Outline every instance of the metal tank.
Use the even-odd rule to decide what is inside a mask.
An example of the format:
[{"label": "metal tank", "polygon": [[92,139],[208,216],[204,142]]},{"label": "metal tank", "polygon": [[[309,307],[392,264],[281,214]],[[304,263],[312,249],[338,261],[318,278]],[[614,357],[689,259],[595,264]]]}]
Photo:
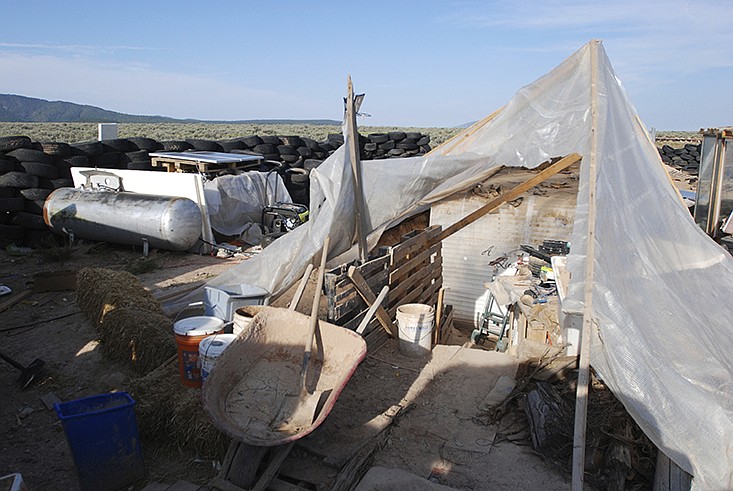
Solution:
[{"label": "metal tank", "polygon": [[202,224],[202,216],[198,205],[190,199],[181,197],[168,197],[135,193],[111,191],[91,191],[75,188],[59,188],[49,195],[44,203],[43,214],[46,223],[56,234],[71,235],[78,238],[115,243],[145,246],[146,241],[150,247],[173,250],[187,250],[194,246],[201,234]]}]

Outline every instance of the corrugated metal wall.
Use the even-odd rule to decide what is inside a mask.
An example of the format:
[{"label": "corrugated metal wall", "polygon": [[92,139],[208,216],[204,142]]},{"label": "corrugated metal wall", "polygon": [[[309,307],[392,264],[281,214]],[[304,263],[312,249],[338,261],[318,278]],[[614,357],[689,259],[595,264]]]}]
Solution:
[{"label": "corrugated metal wall", "polygon": [[[454,321],[459,327],[476,328],[480,315],[484,308],[487,292],[483,285],[491,279],[493,268],[487,264],[501,255],[508,255],[511,262],[515,261],[519,252],[512,254],[522,244],[538,246],[545,240],[570,240],[574,218],[577,192],[577,181],[565,178],[564,183],[571,185],[562,189],[546,188],[546,195],[525,194],[522,203],[516,207],[505,203],[495,212],[485,216],[443,241],[443,285],[446,289],[444,302],[454,306]],[[468,192],[436,204],[431,209],[430,225],[449,226],[490,201],[475,194]],[[489,254],[483,253],[489,249],[493,248]]]}]

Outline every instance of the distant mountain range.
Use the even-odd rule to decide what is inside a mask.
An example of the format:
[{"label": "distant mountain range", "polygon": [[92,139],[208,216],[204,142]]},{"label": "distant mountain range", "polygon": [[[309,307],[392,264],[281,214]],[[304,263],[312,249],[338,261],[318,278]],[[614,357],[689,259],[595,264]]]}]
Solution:
[{"label": "distant mountain range", "polygon": [[51,101],[11,94],[0,94],[0,122],[82,122],[105,123],[213,123],[288,124],[333,125],[341,125],[340,121],[325,119],[302,120],[274,119],[241,120],[231,121],[210,121],[191,119],[179,119],[162,116],[151,116],[127,114],[103,109],[98,107],[62,101]]}]

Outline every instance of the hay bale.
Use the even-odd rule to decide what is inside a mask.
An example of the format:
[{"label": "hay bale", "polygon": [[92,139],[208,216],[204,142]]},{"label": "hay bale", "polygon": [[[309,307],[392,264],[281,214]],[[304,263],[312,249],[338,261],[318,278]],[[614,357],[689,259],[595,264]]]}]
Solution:
[{"label": "hay bale", "polygon": [[201,456],[221,460],[225,453],[230,440],[215,428],[202,408],[200,390],[183,386],[180,381],[177,362],[173,362],[159,368],[145,376],[131,381],[127,390],[137,402],[136,409],[138,427],[142,438],[160,445],[182,450],[190,450]]},{"label": "hay bale", "polygon": [[110,311],[105,315],[99,328],[103,351],[110,359],[125,364],[135,373],[139,375],[147,374],[159,366],[168,358],[176,352],[176,345],[172,334],[173,322],[167,317],[159,313],[137,309],[136,307],[120,307]]},{"label": "hay bale", "polygon": [[77,274],[77,302],[80,308],[95,325],[101,323],[108,312],[121,307],[132,307],[145,311],[163,314],[159,302],[147,291],[133,274],[123,271],[117,271],[101,268],[84,268]]}]

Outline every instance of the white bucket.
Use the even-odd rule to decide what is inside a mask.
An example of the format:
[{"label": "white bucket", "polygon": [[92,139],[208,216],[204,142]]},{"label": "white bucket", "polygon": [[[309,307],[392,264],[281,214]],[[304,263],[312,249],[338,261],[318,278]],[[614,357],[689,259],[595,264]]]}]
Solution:
[{"label": "white bucket", "polygon": [[249,326],[253,319],[253,315],[250,314],[243,309],[236,309],[233,319],[232,331],[234,335],[238,335],[242,332],[248,329]]},{"label": "white bucket", "polygon": [[408,356],[419,357],[428,355],[431,351],[432,347],[432,335],[434,327],[434,310],[432,306],[421,304],[406,304],[398,307],[396,313],[399,335],[399,348],[400,352]]},{"label": "white bucket", "polygon": [[201,381],[204,382],[208,375],[216,363],[216,360],[236,337],[234,334],[219,334],[207,337],[202,340],[199,345],[199,358],[201,366]]}]

